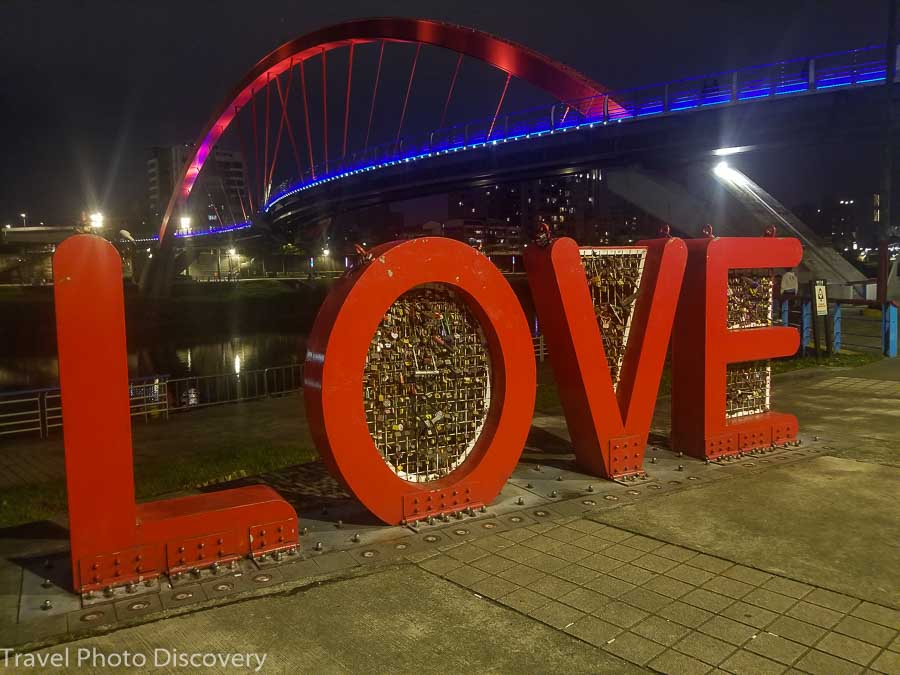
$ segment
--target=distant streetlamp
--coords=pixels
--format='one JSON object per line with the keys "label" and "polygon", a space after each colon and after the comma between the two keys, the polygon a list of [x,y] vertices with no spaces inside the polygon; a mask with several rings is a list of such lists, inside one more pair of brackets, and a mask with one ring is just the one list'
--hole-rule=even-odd
{"label": "distant streetlamp", "polygon": [[22,218],[23,222],[23,227],[26,227],[27,225],[27,217],[26,213],[20,213],[20,217]]}
{"label": "distant streetlamp", "polygon": [[103,227],[104,218],[103,214],[99,212],[96,212],[89,215],[90,226],[95,229],[98,229]]}

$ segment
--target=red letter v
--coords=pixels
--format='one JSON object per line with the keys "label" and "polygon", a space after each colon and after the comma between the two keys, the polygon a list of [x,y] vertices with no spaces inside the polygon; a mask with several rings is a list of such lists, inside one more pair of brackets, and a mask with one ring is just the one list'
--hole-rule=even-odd
{"label": "red letter v", "polygon": [[[686,245],[677,238],[649,240],[624,249],[605,248],[580,250],[575,240],[564,238],[554,241],[547,247],[529,246],[525,254],[525,262],[534,303],[548,347],[550,359],[579,466],[591,474],[611,478],[640,472],[686,262]],[[646,256],[617,385],[613,383],[580,252],[612,254],[616,251],[633,253],[646,249]],[[618,306],[616,311],[629,313],[630,307]]]}

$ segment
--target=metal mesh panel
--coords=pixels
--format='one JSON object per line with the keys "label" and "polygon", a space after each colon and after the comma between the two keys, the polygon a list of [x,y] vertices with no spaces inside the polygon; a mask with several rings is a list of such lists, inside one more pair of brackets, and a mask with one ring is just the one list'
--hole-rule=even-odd
{"label": "metal mesh panel", "polygon": [[646,248],[607,248],[589,249],[581,249],[581,256],[590,291],[595,314],[600,327],[607,360],[615,387],[618,383],[646,256]]}
{"label": "metal mesh panel", "polygon": [[[728,329],[741,329],[771,326],[773,322],[773,276],[753,270],[730,270],[728,284]],[[765,412],[770,409],[771,378],[771,364],[767,361],[728,364],[726,371],[726,417],[730,418]]]}
{"label": "metal mesh panel", "polygon": [[399,477],[411,482],[432,481],[449,474],[467,458],[480,434],[490,407],[491,365],[486,342],[478,322],[458,295],[446,286],[428,285],[413,289],[399,297],[391,306],[376,331],[369,348],[364,374],[364,404],[369,433],[386,463]]}

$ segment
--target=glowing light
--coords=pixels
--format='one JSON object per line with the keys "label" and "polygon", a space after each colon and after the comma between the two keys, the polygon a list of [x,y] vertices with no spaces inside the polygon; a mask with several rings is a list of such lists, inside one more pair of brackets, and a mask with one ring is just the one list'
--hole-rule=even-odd
{"label": "glowing light", "polygon": [[721,161],[714,167],[713,171],[718,178],[726,179],[729,177],[730,167],[726,161]]}
{"label": "glowing light", "polygon": [[103,227],[104,217],[102,213],[98,212],[93,212],[89,217],[90,226],[93,228],[98,229]]}
{"label": "glowing light", "polygon": [[326,257],[330,255],[330,249],[326,248],[322,250],[322,255]]}
{"label": "glowing light", "polygon": [[190,231],[191,223],[191,216],[182,216],[179,220],[180,228],[182,232],[186,232]]}
{"label": "glowing light", "polygon": [[240,355],[235,355],[234,360],[234,372],[239,375],[241,372],[241,360]]}
{"label": "glowing light", "polygon": [[736,146],[734,147],[729,147],[719,148],[713,151],[713,155],[721,157],[728,156],[745,152],[749,151],[753,146]]}
{"label": "glowing light", "polygon": [[229,248],[228,253],[228,255],[233,257],[237,255],[237,252],[235,248]]}

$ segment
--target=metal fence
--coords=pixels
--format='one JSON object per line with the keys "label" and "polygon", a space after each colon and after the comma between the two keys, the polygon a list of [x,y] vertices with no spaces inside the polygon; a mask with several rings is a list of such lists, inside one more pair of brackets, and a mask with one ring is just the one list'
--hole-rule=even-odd
{"label": "metal fence", "polygon": [[[293,364],[277,367],[217,375],[169,379],[166,375],[129,380],[129,405],[131,417],[149,422],[154,419],[168,418],[169,414],[187,411],[215,405],[282,395],[300,390],[302,383],[302,364]],[[0,393],[0,438],[28,434],[45,438],[63,425],[60,388],[50,388]]]}
{"label": "metal fence", "polygon": [[897,356],[898,327],[898,307],[890,301],[879,306],[866,301],[849,301],[845,300],[829,301],[827,316],[815,316],[812,300],[806,296],[780,301],[780,324],[798,329],[801,337],[799,355],[804,356],[820,349],[827,353],[840,353],[846,349],[853,351],[869,353],[879,353],[892,358]]}

